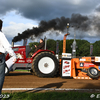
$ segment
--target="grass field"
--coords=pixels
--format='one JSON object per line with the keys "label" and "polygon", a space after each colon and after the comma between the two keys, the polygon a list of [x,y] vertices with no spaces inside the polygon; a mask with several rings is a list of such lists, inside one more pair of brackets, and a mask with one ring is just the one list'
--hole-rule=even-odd
{"label": "grass field", "polygon": [[[98,94],[96,93],[92,94],[94,95],[91,94],[93,93],[88,93],[84,92],[86,93],[82,92],[71,91],[67,92],[48,92],[34,93],[23,93],[21,92],[8,94],[10,95],[10,98],[3,98],[3,100],[97,100],[97,98],[96,98]],[[92,97],[90,97],[91,95],[92,95]]]}
{"label": "grass field", "polygon": [[14,70],[17,72],[31,72],[28,70]]}

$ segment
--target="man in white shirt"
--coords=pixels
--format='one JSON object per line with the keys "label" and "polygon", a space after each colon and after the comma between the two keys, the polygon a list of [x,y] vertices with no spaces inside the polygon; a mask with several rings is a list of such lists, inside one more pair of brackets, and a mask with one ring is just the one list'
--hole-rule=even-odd
{"label": "man in white shirt", "polygon": [[[2,89],[5,76],[5,53],[8,52],[10,56],[14,57],[13,61],[15,64],[16,60],[16,55],[12,49],[11,46],[5,36],[3,32],[2,34],[2,25],[3,21],[1,19],[0,22],[0,96],[1,94]],[[1,97],[0,99],[1,100]]]}

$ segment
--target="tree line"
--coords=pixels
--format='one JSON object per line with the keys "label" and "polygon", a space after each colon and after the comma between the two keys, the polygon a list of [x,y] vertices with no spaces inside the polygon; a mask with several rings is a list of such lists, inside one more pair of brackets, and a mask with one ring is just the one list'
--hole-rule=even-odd
{"label": "tree line", "polygon": [[[96,41],[96,42],[91,44],[91,43],[86,40],[84,40],[76,39],[77,48],[76,49],[76,56],[90,56],[90,45],[93,45],[93,52],[92,56],[100,56],[100,41]],[[61,55],[63,51],[63,40],[58,40],[48,39],[47,42],[47,49],[50,50],[54,51],[56,54],[56,45],[58,41],[59,44],[59,54]],[[72,39],[68,40],[66,40],[66,53],[72,53],[72,49],[71,46],[74,40]],[[32,46],[32,53],[35,49],[34,45],[38,45],[40,43],[36,42],[32,42],[30,43],[29,44],[31,48]]]}

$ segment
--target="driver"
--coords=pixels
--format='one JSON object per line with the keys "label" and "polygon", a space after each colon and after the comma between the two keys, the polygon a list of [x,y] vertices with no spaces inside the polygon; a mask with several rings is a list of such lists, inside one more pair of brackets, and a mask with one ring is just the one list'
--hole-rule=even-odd
{"label": "driver", "polygon": [[37,47],[35,44],[35,48],[36,48],[34,52],[38,51],[40,49],[44,49],[44,43],[43,39],[40,39],[40,43]]}

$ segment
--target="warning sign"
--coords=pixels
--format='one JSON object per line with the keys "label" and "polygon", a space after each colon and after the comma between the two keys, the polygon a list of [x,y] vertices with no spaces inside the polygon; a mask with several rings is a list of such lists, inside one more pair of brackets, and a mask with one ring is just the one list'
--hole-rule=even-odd
{"label": "warning sign", "polygon": [[84,63],[80,63],[80,67],[83,67],[84,65]]}

